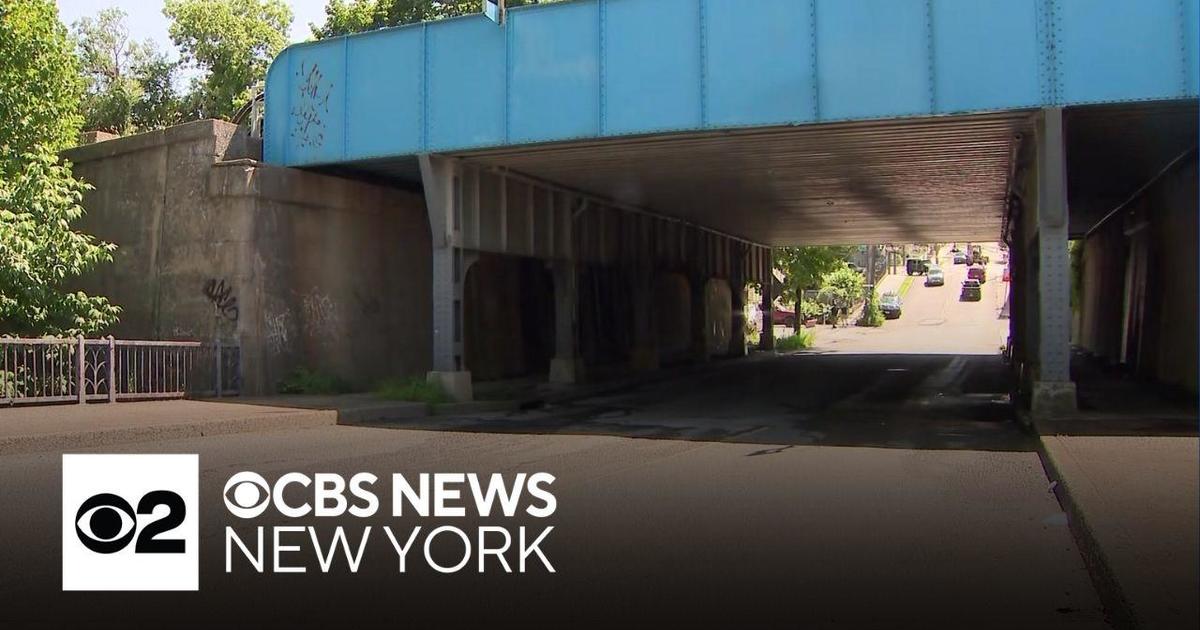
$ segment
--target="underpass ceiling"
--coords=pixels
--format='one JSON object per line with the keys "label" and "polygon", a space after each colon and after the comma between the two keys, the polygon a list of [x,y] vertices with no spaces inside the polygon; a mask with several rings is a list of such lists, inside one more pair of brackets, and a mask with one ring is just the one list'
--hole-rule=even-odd
{"label": "underpass ceiling", "polygon": [[1009,112],[1001,114],[881,121],[619,139],[469,152],[455,155],[474,163],[505,169],[687,220],[771,246],[791,245],[984,240],[999,240],[1014,145],[1020,135],[1032,132],[1029,112]]}
{"label": "underpass ceiling", "polygon": [[1068,186],[1071,214],[1071,231],[1073,236],[1082,236],[1104,216],[1125,202],[1176,158],[1197,146],[1199,109],[1195,98],[1177,101],[1079,107],[1066,110],[1065,127],[1067,142]]}

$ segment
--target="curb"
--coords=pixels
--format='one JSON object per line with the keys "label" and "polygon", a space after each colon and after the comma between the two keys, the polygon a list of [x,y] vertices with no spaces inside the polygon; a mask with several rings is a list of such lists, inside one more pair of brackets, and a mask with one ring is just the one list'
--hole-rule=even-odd
{"label": "curb", "polygon": [[1082,557],[1104,612],[1106,622],[1116,630],[1129,630],[1138,628],[1133,610],[1118,581],[1106,554],[1088,523],[1083,511],[1076,502],[1059,464],[1046,447],[1044,439],[1053,435],[1044,435],[1039,431],[1037,442],[1037,451],[1045,472],[1053,485],[1053,493],[1068,517],[1068,526]]}
{"label": "curb", "polygon": [[483,400],[482,401],[456,402],[436,404],[416,403],[391,404],[365,408],[340,410],[331,409],[337,416],[337,425],[354,426],[395,422],[444,416],[495,412],[514,411],[520,407],[520,400]]}
{"label": "curb", "polygon": [[180,439],[295,428],[307,428],[336,425],[336,412],[320,410],[287,412],[204,422],[190,422],[153,426],[140,426],[100,430],[0,438],[0,456],[52,451],[67,451],[122,444],[163,440]]}

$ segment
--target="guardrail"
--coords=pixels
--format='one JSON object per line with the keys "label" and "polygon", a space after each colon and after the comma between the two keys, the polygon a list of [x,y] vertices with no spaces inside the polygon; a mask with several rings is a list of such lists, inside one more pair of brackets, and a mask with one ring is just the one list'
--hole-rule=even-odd
{"label": "guardrail", "polygon": [[34,338],[0,337],[0,405],[74,402],[78,403],[181,398],[189,395],[212,396],[237,395],[240,389],[240,348],[219,342],[122,340],[111,337],[90,340],[81,336],[73,338]]}

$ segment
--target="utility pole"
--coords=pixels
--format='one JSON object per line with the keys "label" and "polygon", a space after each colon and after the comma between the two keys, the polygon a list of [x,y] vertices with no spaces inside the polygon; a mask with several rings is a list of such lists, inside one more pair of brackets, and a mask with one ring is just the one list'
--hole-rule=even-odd
{"label": "utility pole", "polygon": [[877,245],[871,243],[867,248],[865,293],[864,298],[864,303],[860,320],[864,321],[868,313],[868,308],[871,298],[874,293],[874,288],[876,277],[875,261]]}

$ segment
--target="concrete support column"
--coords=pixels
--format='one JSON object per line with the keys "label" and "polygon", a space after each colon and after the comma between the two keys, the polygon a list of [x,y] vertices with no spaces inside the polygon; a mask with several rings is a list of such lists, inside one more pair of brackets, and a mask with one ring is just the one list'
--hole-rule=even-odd
{"label": "concrete support column", "polygon": [[1068,253],[1068,219],[1066,170],[1062,112],[1061,108],[1047,108],[1042,111],[1037,128],[1038,136],[1037,228],[1038,268],[1037,369],[1033,388],[1032,410],[1035,415],[1046,416],[1069,414],[1076,410],[1076,388],[1070,377],[1070,331],[1071,323],[1069,258]]}
{"label": "concrete support column", "polygon": [[759,346],[760,350],[775,350],[775,344],[773,325],[774,281],[773,270],[773,251],[768,249],[763,258],[764,262],[761,271],[762,283],[761,296],[762,326]]}
{"label": "concrete support column", "polygon": [[689,275],[691,311],[690,323],[691,355],[696,362],[705,362],[709,360],[707,327],[709,323],[708,303],[706,294],[708,277],[699,272],[694,272]]}
{"label": "concrete support column", "polygon": [[745,330],[745,287],[744,269],[745,245],[734,241],[730,246],[731,259],[729,269],[730,274],[729,278],[731,301],[731,323],[728,356],[735,357],[744,357],[746,353]]}
{"label": "concrete support column", "polygon": [[635,371],[650,371],[658,369],[660,364],[658,349],[657,330],[657,313],[655,307],[655,275],[650,269],[638,268],[631,271],[631,278],[634,313],[633,330],[633,341],[630,358],[630,368]]}
{"label": "concrete support column", "polygon": [[556,262],[553,267],[555,310],[555,355],[551,362],[549,380],[553,383],[575,383],[581,381],[584,373],[582,360],[578,351],[578,268],[573,262]]}
{"label": "concrete support column", "polygon": [[471,375],[464,364],[462,349],[462,304],[465,269],[462,250],[458,246],[460,239],[461,210],[459,186],[458,165],[454,160],[440,156],[426,155],[419,158],[431,233],[432,255],[432,369],[427,375],[427,380],[440,384],[450,397],[457,401],[470,401],[473,397]]}

